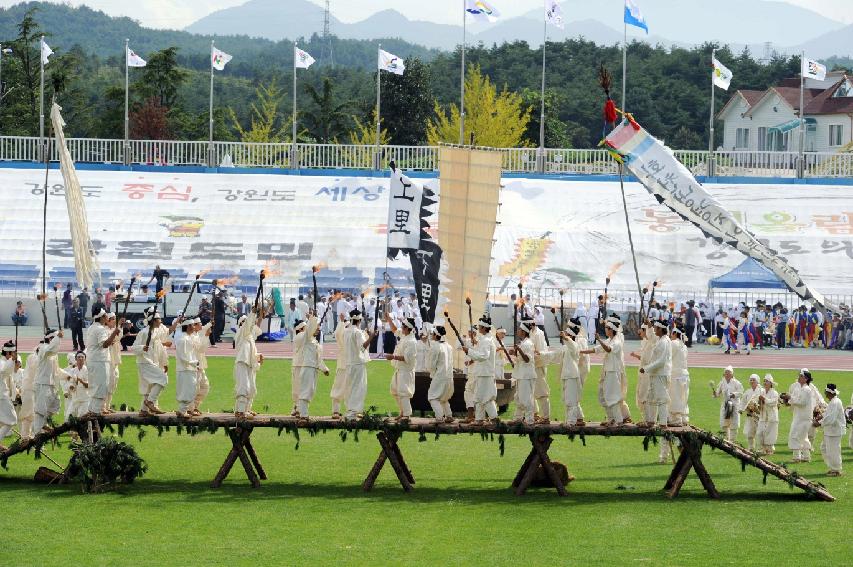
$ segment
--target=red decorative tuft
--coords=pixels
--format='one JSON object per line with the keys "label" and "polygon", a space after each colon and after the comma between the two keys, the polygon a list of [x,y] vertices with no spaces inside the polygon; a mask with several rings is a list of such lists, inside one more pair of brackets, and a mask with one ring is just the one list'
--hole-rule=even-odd
{"label": "red decorative tuft", "polygon": [[617,119],[617,113],[615,104],[612,99],[608,97],[606,103],[604,107],[604,117],[605,121],[609,124],[614,124]]}
{"label": "red decorative tuft", "polygon": [[626,114],[627,118],[634,129],[634,130],[638,131],[642,128],[640,126],[635,120],[631,114]]}

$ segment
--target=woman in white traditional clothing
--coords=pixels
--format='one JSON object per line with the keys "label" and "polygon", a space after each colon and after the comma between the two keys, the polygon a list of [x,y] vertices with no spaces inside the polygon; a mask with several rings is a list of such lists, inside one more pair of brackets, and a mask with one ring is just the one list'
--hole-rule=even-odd
{"label": "woman in white traditional clothing", "polygon": [[428,400],[433,410],[436,423],[451,423],[455,421],[453,417],[449,402],[453,395],[454,389],[453,362],[453,349],[446,341],[447,332],[443,325],[432,326],[430,348],[427,359],[427,367],[431,377],[430,386],[428,392]]}
{"label": "woman in white traditional clothing", "polygon": [[583,354],[605,353],[599,384],[599,403],[606,411],[606,420],[602,425],[618,425],[623,423],[624,419],[622,408],[624,401],[623,376],[624,372],[624,362],[623,355],[624,339],[621,329],[621,320],[615,315],[605,318],[605,329],[606,339],[596,334],[597,345],[592,349],[582,350]]}
{"label": "woman in white traditional clothing", "polygon": [[68,390],[70,395],[70,411],[67,413],[77,418],[85,417],[91,408],[90,381],[90,374],[87,365],[87,356],[83,351],[76,353],[74,366],[65,371],[66,376],[69,386]]}
{"label": "woman in white traditional clothing", "polygon": [[778,436],[779,418],[779,395],[775,388],[777,385],[772,375],[768,373],[763,380],[763,390],[759,397],[759,402],[760,412],[756,437],[756,444],[764,454],[769,455],[775,453],[775,444]]}
{"label": "woman in white traditional clothing", "polygon": [[842,475],[841,439],[846,432],[846,419],[843,405],[839,397],[840,393],[835,384],[829,383],[825,390],[829,402],[818,423],[824,430],[824,435],[821,447],[821,452],[828,469],[827,476],[837,477]]}
{"label": "woman in white traditional clothing", "polygon": [[793,463],[811,462],[811,454],[812,446],[808,436],[809,431],[813,424],[815,402],[812,394],[808,386],[805,374],[801,371],[797,381],[788,390],[788,402],[792,409],[793,418],[789,432],[788,443],[789,447],[793,452]]}
{"label": "woman in white traditional clothing", "polygon": [[723,377],[713,392],[713,397],[722,399],[720,410],[720,427],[726,439],[730,442],[735,443],[740,423],[739,418],[738,406],[744,390],[743,386],[740,381],[735,378],[733,367],[730,365],[724,369]]}
{"label": "woman in white traditional clothing", "polygon": [[747,439],[747,447],[749,451],[756,451],[756,436],[760,415],[759,398],[762,394],[762,390],[759,386],[759,378],[758,374],[752,374],[749,379],[749,386],[745,390],[739,405],[739,413],[743,413],[745,418],[744,425],[744,433]]}
{"label": "woman in white traditional clothing", "polygon": [[677,327],[672,330],[672,370],[669,390],[670,398],[669,425],[682,426],[689,424],[689,392],[690,378],[687,360],[688,354],[688,349],[684,341],[684,332]]}
{"label": "woman in white traditional clothing", "polygon": [[6,447],[2,443],[5,438],[11,431],[18,421],[13,402],[16,396],[15,393],[16,389],[14,381],[14,377],[16,370],[16,353],[17,347],[13,341],[7,341],[2,348],[2,358],[0,358],[0,451],[5,451]]}

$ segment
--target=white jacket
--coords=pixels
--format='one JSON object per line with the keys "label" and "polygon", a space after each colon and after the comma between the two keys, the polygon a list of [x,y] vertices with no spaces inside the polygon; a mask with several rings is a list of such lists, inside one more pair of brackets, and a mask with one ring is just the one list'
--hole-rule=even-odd
{"label": "white jacket", "polygon": [[843,405],[839,397],[835,396],[827,405],[821,421],[825,436],[843,436],[846,432],[846,419]]}
{"label": "white jacket", "polygon": [[468,375],[472,377],[490,377],[494,378],[495,374],[496,342],[491,336],[479,334],[477,338],[478,343],[468,348],[468,357],[474,362],[469,366]]}

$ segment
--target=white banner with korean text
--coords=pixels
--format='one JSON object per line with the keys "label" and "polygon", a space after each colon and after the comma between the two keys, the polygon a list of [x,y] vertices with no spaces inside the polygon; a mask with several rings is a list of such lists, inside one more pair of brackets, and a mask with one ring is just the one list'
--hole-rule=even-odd
{"label": "white banner with korean text", "polygon": [[[126,279],[137,271],[148,275],[157,263],[177,280],[204,270],[256,284],[259,269],[272,264],[279,267],[281,281],[310,282],[312,264],[328,264],[317,276],[321,288],[365,289],[382,282],[386,258],[389,178],[226,174],[201,174],[79,170],[91,233],[105,278]],[[618,182],[504,178],[489,284],[511,292],[522,277],[526,288],[601,288],[608,267],[621,260],[629,264],[614,276],[611,289],[635,289]],[[827,294],[850,294],[853,271],[853,187],[841,185],[708,185],[703,187],[761,242],[778,251],[815,289]],[[642,283],[663,279],[668,289],[706,291],[709,280],[727,272],[743,261],[744,255],[703,235],[701,231],[659,203],[638,183],[627,183],[626,192]],[[37,288],[41,270],[43,170],[0,168],[0,243],[0,287],[19,287],[22,280]],[[48,193],[47,262],[51,281],[72,276],[74,267],[61,175],[51,170]],[[402,256],[388,265],[393,286],[412,290],[410,261]],[[415,180],[438,192],[438,180]],[[440,222],[437,216],[431,219],[431,234]]]}

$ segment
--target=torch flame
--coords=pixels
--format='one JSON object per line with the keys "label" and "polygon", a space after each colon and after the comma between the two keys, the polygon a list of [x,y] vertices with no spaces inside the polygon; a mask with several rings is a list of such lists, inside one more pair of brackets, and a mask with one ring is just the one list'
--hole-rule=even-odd
{"label": "torch flame", "polygon": [[158,299],[162,299],[167,293],[165,289],[163,289],[156,293],[156,298]]}
{"label": "torch flame", "polygon": [[523,298],[518,298],[515,303],[515,306],[521,308],[524,304],[525,303]]}
{"label": "torch flame", "polygon": [[624,264],[624,262],[619,262],[611,266],[609,271],[606,278],[610,279],[621,269]]}

